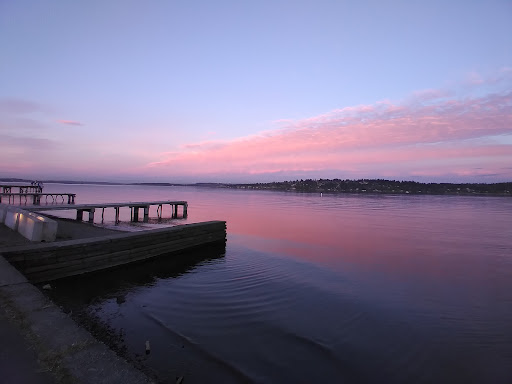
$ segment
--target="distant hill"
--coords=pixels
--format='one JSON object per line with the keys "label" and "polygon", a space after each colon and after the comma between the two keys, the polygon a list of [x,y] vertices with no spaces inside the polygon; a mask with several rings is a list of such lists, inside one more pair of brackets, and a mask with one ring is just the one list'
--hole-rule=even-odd
{"label": "distant hill", "polygon": [[377,179],[344,180],[338,179],[302,179],[300,180],[266,183],[244,184],[222,184],[222,187],[240,189],[267,190],[326,193],[347,193],[370,194],[432,194],[441,195],[445,194],[456,195],[493,195],[512,196],[512,182],[487,184],[485,183],[423,183],[411,181],[401,181]]}

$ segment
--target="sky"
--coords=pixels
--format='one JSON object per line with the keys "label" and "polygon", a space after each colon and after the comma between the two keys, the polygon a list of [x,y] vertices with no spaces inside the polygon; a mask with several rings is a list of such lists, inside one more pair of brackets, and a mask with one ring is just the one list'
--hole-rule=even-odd
{"label": "sky", "polygon": [[512,182],[512,0],[388,1],[287,1],[283,0],[149,1],[111,0],[68,1],[0,0],[0,177],[68,180],[146,182],[260,182],[314,178],[376,178],[438,182]]}

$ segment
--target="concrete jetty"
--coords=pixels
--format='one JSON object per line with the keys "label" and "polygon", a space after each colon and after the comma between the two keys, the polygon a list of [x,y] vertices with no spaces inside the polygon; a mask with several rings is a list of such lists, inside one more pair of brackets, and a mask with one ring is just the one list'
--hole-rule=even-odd
{"label": "concrete jetty", "polygon": [[[0,251],[3,256],[33,282],[41,282],[114,267],[208,244],[226,241],[226,222],[222,221],[203,222],[143,231],[120,233],[80,240],[57,241],[62,234],[64,225],[39,213],[32,212],[23,207],[0,204],[0,223],[4,223],[5,227],[16,232],[31,242],[28,246],[0,247]],[[147,208],[149,203],[108,204],[116,209],[128,205],[133,209],[143,207]],[[97,205],[78,206],[77,212],[88,210],[93,213]],[[172,201],[174,205],[182,204],[186,212],[186,202]],[[40,207],[32,206],[33,211],[38,211]],[[43,207],[50,210],[55,207]],[[160,204],[170,202],[154,202]]]}
{"label": "concrete jetty", "polygon": [[120,266],[130,263],[143,261],[158,256],[172,257],[174,253],[214,243],[226,243],[226,223],[222,221],[211,221],[136,232],[128,232],[93,238],[33,244],[0,249],[2,256],[25,275],[32,282],[44,282],[62,278]]}

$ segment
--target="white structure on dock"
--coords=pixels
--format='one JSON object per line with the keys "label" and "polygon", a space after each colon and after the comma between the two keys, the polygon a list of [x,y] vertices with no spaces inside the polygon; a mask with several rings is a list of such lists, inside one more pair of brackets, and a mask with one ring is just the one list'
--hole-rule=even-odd
{"label": "white structure on dock", "polygon": [[56,221],[19,207],[0,203],[0,224],[3,224],[12,230],[17,232],[29,240],[35,242],[53,242],[56,238],[58,225]]}

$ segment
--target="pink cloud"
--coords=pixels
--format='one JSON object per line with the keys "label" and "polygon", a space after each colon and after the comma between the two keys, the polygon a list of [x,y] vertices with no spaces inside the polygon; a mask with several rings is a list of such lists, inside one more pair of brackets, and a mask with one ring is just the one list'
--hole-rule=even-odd
{"label": "pink cloud", "polygon": [[59,123],[67,125],[78,126],[82,126],[84,125],[80,122],[72,120],[58,120]]}
{"label": "pink cloud", "polygon": [[333,170],[368,173],[391,174],[395,171],[409,174],[431,172],[441,174],[443,164],[453,167],[458,175],[463,175],[466,166],[482,163],[496,168],[503,164],[512,164],[512,145],[500,143],[489,139],[501,135],[512,135],[512,92],[499,92],[478,97],[455,98],[451,92],[429,90],[417,93],[403,103],[381,102],[375,104],[341,108],[322,115],[298,121],[280,120],[279,125],[284,127],[273,131],[229,141],[208,141],[184,145],[180,151],[162,155],[161,159],[148,164],[147,169],[151,172],[191,173],[200,174],[224,173],[257,174],[264,173]]}

